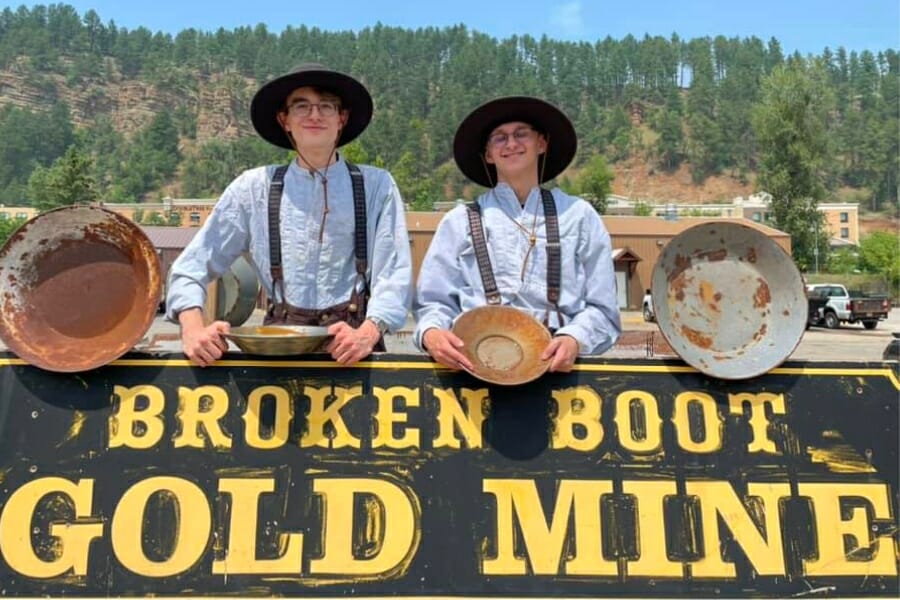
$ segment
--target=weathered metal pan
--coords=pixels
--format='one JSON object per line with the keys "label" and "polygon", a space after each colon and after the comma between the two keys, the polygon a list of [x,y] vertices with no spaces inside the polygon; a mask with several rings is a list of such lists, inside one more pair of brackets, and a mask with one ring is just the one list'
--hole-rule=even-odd
{"label": "weathered metal pan", "polygon": [[754,228],[736,223],[715,222],[702,224],[683,231],[669,242],[655,264],[652,279],[652,299],[659,328],[672,348],[684,361],[710,376],[731,380],[751,378],[766,372],[782,363],[796,348],[804,332],[807,320],[807,301],[801,275],[788,254],[770,238]]}
{"label": "weathered metal pan", "polygon": [[75,372],[96,368],[117,358],[132,348],[147,331],[157,311],[161,290],[160,266],[154,246],[136,224],[114,212],[95,206],[70,206],[46,212],[28,221],[9,238],[0,251],[0,337],[11,351],[31,364],[50,371]]}
{"label": "weathered metal pan", "polygon": [[260,286],[257,275],[247,258],[239,256],[227,271],[222,276],[217,287],[216,319],[228,322],[231,326],[236,327],[245,323],[252,314],[255,309]]}
{"label": "weathered metal pan", "polygon": [[324,346],[331,337],[326,327],[278,325],[274,326],[236,327],[231,329],[225,336],[246,353],[269,356],[283,356],[305,354],[324,351]]}
{"label": "weathered metal pan", "polygon": [[519,385],[535,380],[549,369],[549,361],[540,360],[540,356],[551,340],[550,332],[529,314],[515,308],[506,306],[484,306],[463,313],[453,325],[452,332],[464,342],[463,352],[476,368],[471,373],[476,377],[487,382],[502,385]]}

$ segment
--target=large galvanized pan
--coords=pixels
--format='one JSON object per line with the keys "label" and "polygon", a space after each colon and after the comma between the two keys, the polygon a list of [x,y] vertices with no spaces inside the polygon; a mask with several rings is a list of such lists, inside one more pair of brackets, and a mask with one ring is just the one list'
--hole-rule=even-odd
{"label": "large galvanized pan", "polygon": [[660,330],[674,351],[686,362],[706,374],[718,378],[732,380],[751,378],[766,372],[782,363],[796,348],[805,330],[807,319],[807,302],[802,277],[789,255],[769,237],[749,226],[728,222],[714,222],[695,226],[674,237],[664,249],[653,269],[651,294]]}
{"label": "large galvanized pan", "polygon": [[217,288],[216,319],[226,321],[233,327],[238,327],[247,321],[255,309],[260,287],[256,272],[246,257],[240,255],[220,279]]}
{"label": "large galvanized pan", "polygon": [[156,314],[161,292],[160,266],[154,246],[136,224],[114,212],[95,206],[72,206],[46,212],[28,221],[9,238],[0,252],[0,336],[8,348],[28,363],[50,371],[77,372],[99,367],[121,356],[144,336]]}
{"label": "large galvanized pan", "polygon": [[551,340],[550,332],[538,321],[528,313],[509,306],[482,306],[463,313],[453,324],[452,332],[464,342],[463,352],[474,366],[473,375],[486,382],[502,385],[519,385],[538,379],[549,367],[549,361],[539,359]]}

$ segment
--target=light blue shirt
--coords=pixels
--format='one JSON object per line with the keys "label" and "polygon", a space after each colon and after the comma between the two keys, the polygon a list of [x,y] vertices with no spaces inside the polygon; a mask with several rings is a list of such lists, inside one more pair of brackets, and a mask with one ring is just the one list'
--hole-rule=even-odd
{"label": "light blue shirt", "polygon": [[[358,281],[354,258],[354,209],[351,179],[345,162],[340,158],[327,169],[328,209],[321,244],[319,238],[325,205],[322,179],[293,161],[285,174],[283,194],[280,209],[282,258],[285,300],[293,306],[311,309],[323,309],[349,300],[354,284]],[[269,297],[273,298],[270,259],[267,209],[269,184],[277,166],[267,166],[245,171],[230,184],[216,204],[209,218],[172,266],[168,281],[167,317],[174,321],[181,310],[204,306],[207,285],[226,271],[238,256],[247,252]],[[371,293],[366,315],[384,321],[392,331],[398,329],[406,322],[412,294],[410,247],[401,196],[392,176],[383,169],[360,165],[365,184],[367,215],[368,264],[367,272]]]}
{"label": "light blue shirt", "polygon": [[[552,190],[558,213],[561,244],[561,294],[559,305],[565,322],[560,326],[556,312],[547,301],[547,243],[543,207],[539,188],[534,187],[522,206],[510,185],[501,183],[478,198],[490,259],[503,304],[524,310],[543,322],[549,311],[549,327],[577,339],[581,354],[599,354],[610,348],[619,337],[621,330],[610,236],[598,214],[586,201],[566,194],[557,188]],[[422,337],[429,328],[449,329],[461,313],[486,304],[485,291],[477,264],[465,206],[457,206],[442,219],[420,269],[414,306],[417,323],[414,341],[422,349]],[[532,232],[536,239],[535,247],[528,253]]]}

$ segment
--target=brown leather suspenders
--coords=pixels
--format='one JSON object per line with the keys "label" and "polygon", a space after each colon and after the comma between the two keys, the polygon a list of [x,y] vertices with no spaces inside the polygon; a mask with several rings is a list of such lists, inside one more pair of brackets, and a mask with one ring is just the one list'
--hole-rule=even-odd
{"label": "brown leather suspenders", "polygon": [[[547,300],[549,305],[545,317],[544,324],[549,327],[549,312],[551,307],[557,312],[559,328],[565,323],[559,306],[561,283],[561,252],[558,215],[551,192],[541,187],[541,194],[545,220],[545,228],[547,240]],[[485,291],[487,303],[491,305],[500,304],[501,297],[494,276],[485,238],[480,205],[476,201],[467,205],[467,211],[477,263]]]}
{"label": "brown leather suspenders", "polygon": [[268,215],[270,270],[273,287],[273,297],[271,298],[267,318],[268,322],[291,322],[295,324],[329,324],[338,320],[348,320],[352,326],[358,326],[365,317],[365,310],[370,290],[366,276],[367,264],[367,217],[363,174],[357,166],[345,160],[351,177],[354,205],[354,253],[357,276],[362,281],[362,293],[360,298],[356,285],[349,301],[328,309],[316,310],[289,306],[286,301],[284,291],[284,276],[282,262],[280,228],[280,209],[284,186],[284,177],[289,165],[282,165],[276,168],[269,188],[268,203]]}

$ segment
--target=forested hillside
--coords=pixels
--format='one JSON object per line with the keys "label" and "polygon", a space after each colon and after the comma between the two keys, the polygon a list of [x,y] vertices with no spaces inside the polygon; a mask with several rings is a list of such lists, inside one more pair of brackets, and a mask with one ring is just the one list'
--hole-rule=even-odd
{"label": "forested hillside", "polygon": [[[764,119],[772,116],[765,90],[774,73],[799,76],[814,85],[816,110],[822,117],[821,153],[813,166],[824,185],[819,199],[857,199],[866,210],[894,210],[897,204],[900,85],[897,50],[888,48],[877,54],[825,48],[818,56],[784,55],[777,39],[627,37],[576,43],[525,36],[498,40],[462,26],[413,30],[376,26],[357,32],[327,32],[296,23],[276,33],[261,25],[211,32],[187,29],[174,36],[147,30],[122,28],[92,11],[79,15],[70,5],[54,5],[4,10],[0,16],[0,203],[41,205],[43,193],[65,172],[83,177],[75,188],[87,199],[130,202],[163,197],[214,197],[243,167],[286,159],[288,155],[255,138],[248,117],[248,103],[259,83],[305,61],[318,61],[356,75],[370,87],[376,103],[375,121],[349,151],[355,159],[386,165],[394,173],[407,201],[422,209],[436,201],[472,194],[452,163],[450,143],[457,124],[472,107],[496,95],[535,94],[558,104],[571,116],[580,134],[579,155],[560,183],[576,189],[586,165],[599,154],[618,176],[614,189],[660,200],[729,200],[731,190],[752,191],[759,185],[758,172],[765,157],[760,145]],[[680,184],[656,186],[652,195],[640,188],[649,176]]]}

